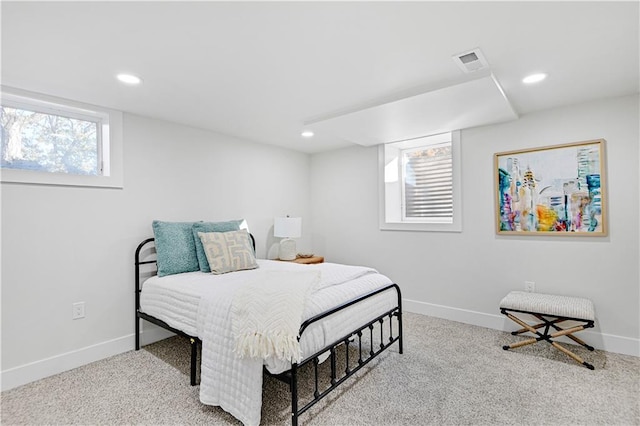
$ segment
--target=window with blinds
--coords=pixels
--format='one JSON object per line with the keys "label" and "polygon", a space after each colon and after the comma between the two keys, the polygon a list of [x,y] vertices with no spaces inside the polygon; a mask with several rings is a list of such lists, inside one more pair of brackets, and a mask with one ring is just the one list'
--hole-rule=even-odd
{"label": "window with blinds", "polygon": [[401,151],[402,161],[403,185],[402,197],[403,219],[410,220],[429,218],[437,218],[452,221],[453,217],[453,178],[451,141],[441,144],[403,150]]}
{"label": "window with blinds", "polygon": [[461,224],[460,131],[433,135],[380,145],[379,150],[380,178],[380,230],[434,231],[461,232]]}

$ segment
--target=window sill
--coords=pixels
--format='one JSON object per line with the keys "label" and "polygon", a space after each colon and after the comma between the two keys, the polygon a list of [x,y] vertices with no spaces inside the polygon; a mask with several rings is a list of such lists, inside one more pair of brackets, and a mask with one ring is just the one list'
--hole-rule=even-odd
{"label": "window sill", "polygon": [[460,223],[454,224],[443,224],[411,223],[396,223],[382,222],[380,225],[380,230],[385,231],[407,231],[430,232],[462,232],[462,227]]}
{"label": "window sill", "polygon": [[0,182],[14,184],[48,185],[61,186],[91,187],[102,188],[123,188],[123,181],[121,176],[95,176],[73,175],[58,173],[49,173],[10,169],[4,168],[0,170]]}

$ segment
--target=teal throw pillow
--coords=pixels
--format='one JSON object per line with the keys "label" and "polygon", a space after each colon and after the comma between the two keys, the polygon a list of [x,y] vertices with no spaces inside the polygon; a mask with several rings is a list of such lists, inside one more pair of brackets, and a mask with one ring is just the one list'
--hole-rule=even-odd
{"label": "teal throw pillow", "polygon": [[152,224],[155,240],[155,245],[157,257],[157,273],[159,277],[180,273],[198,271],[199,267],[194,236],[192,230],[193,222],[166,222],[154,220]]}
{"label": "teal throw pillow", "polygon": [[192,229],[192,235],[194,239],[197,259],[200,271],[208,273],[211,272],[210,266],[202,242],[198,235],[198,232],[204,233],[217,232],[223,232],[236,231],[240,229],[240,224],[244,221],[241,219],[239,220],[234,220],[222,222],[198,222],[193,224]]}

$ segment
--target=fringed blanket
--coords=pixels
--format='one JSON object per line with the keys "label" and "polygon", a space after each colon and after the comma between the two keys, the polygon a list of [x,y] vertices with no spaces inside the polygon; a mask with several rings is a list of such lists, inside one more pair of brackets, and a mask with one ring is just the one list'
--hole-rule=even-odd
{"label": "fringed blanket", "polygon": [[301,361],[301,351],[298,339],[298,334],[306,301],[310,293],[320,280],[320,272],[316,270],[307,271],[267,271],[259,278],[240,289],[235,295],[232,302],[232,329],[235,340],[235,352],[242,358],[248,357],[264,359],[274,357],[294,363]]}

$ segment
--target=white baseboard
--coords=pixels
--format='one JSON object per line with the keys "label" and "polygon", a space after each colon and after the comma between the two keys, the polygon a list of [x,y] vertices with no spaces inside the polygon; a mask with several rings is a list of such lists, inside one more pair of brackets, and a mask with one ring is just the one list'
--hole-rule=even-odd
{"label": "white baseboard", "polygon": [[[7,390],[66,371],[97,361],[132,350],[135,345],[135,336],[131,334],[126,336],[58,355],[5,370],[1,372],[0,380],[2,392]],[[174,334],[160,328],[148,328],[141,333],[141,344],[146,345],[172,336]]]}
{"label": "white baseboard", "polygon": [[[1,391],[7,390],[103,359],[129,351],[134,349],[135,339],[134,334],[122,337],[52,357],[5,370],[0,373]],[[407,312],[420,314],[503,331],[515,331],[515,325],[504,316],[497,314],[491,314],[416,301],[403,298],[403,309]],[[616,353],[636,356],[640,356],[640,340],[586,330],[581,333],[581,337],[588,343],[596,348]],[[173,334],[158,327],[148,327],[141,333],[141,344],[146,345],[172,336]]]}
{"label": "white baseboard", "polygon": [[[407,312],[415,313],[459,322],[497,330],[511,332],[518,328],[514,323],[501,314],[490,314],[412,300],[407,299],[403,299],[403,310]],[[640,357],[640,340],[597,332],[590,329],[580,332],[580,337],[586,342],[597,349],[604,350],[610,352]],[[567,341],[569,344],[574,342]]]}

